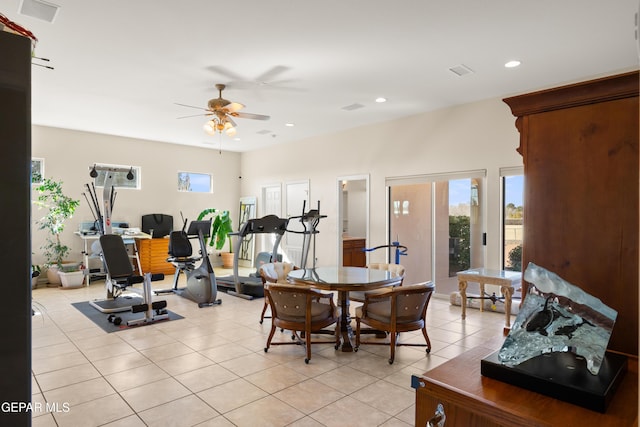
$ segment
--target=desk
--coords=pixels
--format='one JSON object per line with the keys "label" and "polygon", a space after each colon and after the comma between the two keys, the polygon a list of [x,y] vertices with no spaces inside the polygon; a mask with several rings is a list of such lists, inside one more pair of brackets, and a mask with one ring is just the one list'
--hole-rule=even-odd
{"label": "desk", "polygon": [[[506,335],[510,329],[511,303],[514,287],[521,284],[522,272],[499,270],[493,270],[485,268],[477,268],[458,272],[457,274],[459,285],[459,290],[461,299],[462,315],[462,319],[466,319],[466,296],[467,282],[476,282],[480,284],[480,296],[484,298],[484,285],[488,284],[500,286],[502,295],[504,296],[505,312],[505,326],[504,331]],[[483,311],[483,304],[480,304],[480,311]]]}
{"label": "desk", "polygon": [[383,270],[370,269],[359,267],[318,267],[314,269],[302,269],[291,271],[287,277],[292,283],[305,285],[322,290],[338,292],[338,304],[341,310],[340,320],[335,332],[342,334],[341,346],[342,352],[353,352],[352,342],[353,332],[350,325],[349,300],[349,291],[368,291],[382,287],[398,285],[401,281],[402,277],[393,277],[393,273]]}
{"label": "desk", "polygon": [[[91,247],[95,241],[99,240],[100,234],[87,234],[77,231],[73,233],[83,240],[83,262],[85,267],[89,272],[86,277],[86,285],[89,287],[92,274],[89,270],[89,258],[92,256]],[[136,239],[151,239],[150,234],[139,232],[134,234],[123,234],[122,237],[125,245],[131,245],[133,250],[133,256],[136,260],[136,266],[139,272],[142,272],[136,243]],[[98,275],[104,275],[104,273],[98,273]]]}
{"label": "desk", "polygon": [[484,344],[448,361],[421,375],[412,375],[412,387],[416,389],[416,411],[415,426],[425,426],[429,418],[433,417],[436,408],[439,403],[443,405],[446,418],[446,426],[501,427],[508,426],[562,426],[566,427],[601,426],[637,426],[638,408],[638,359],[629,357],[628,370],[614,394],[605,414],[597,412],[481,375],[481,359],[495,351],[500,346],[489,341]]}

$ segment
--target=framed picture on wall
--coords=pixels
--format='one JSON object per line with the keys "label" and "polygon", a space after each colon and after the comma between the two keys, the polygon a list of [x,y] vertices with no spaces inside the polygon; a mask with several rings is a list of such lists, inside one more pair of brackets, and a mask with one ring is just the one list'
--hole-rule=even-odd
{"label": "framed picture on wall", "polygon": [[31,183],[34,184],[38,184],[38,185],[42,183],[44,178],[44,158],[31,158]]}

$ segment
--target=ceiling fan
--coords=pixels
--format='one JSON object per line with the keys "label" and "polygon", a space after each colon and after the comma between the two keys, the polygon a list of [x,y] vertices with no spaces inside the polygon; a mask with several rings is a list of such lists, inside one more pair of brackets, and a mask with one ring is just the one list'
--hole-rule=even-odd
{"label": "ceiling fan", "polygon": [[[242,118],[260,120],[268,120],[270,117],[266,115],[256,114],[238,111],[245,107],[243,104],[227,100],[222,97],[222,92],[226,87],[223,83],[214,85],[219,92],[219,97],[208,100],[207,108],[202,108],[184,104],[176,103],[176,105],[200,109],[207,111],[203,116],[213,116],[204,126],[204,130],[211,135],[215,135],[216,131],[220,133],[224,131],[227,135],[232,136],[236,133],[236,124],[232,118]],[[202,115],[189,116],[179,117],[179,119],[198,116]]]}

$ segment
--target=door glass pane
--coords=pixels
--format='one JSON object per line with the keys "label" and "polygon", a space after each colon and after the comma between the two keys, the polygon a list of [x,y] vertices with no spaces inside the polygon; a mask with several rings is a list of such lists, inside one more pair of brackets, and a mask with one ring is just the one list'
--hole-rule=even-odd
{"label": "door glass pane", "polygon": [[[400,245],[406,246],[408,255],[400,257],[400,262],[406,269],[404,283],[411,284],[429,280],[433,280],[432,267],[432,230],[431,183],[404,185],[390,187],[390,242],[398,241]],[[388,262],[395,263],[395,253],[392,249]],[[378,246],[387,242],[371,242],[370,246]],[[378,256],[371,253],[370,257],[374,257]]]}
{"label": "door glass pane", "polygon": [[[481,200],[483,179],[479,178],[468,178],[420,184],[402,185],[390,187],[390,239],[408,247],[408,256],[401,257],[400,261],[406,268],[405,283],[415,283],[432,279],[437,285],[438,293],[448,294],[458,290],[457,272],[471,268],[484,267],[484,254]],[[394,262],[392,252],[390,262]]]}
{"label": "door glass pane", "polygon": [[524,175],[516,175],[512,176],[503,176],[503,183],[503,268],[506,270],[522,271],[521,261],[522,253],[523,225],[523,199],[524,179]]}

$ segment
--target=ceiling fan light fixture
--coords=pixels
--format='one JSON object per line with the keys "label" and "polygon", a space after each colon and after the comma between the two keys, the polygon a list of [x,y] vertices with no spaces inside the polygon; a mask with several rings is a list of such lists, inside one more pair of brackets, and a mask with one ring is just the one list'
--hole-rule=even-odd
{"label": "ceiling fan light fixture", "polygon": [[203,127],[204,131],[208,134],[213,136],[216,132],[216,124],[213,120],[209,120]]}

